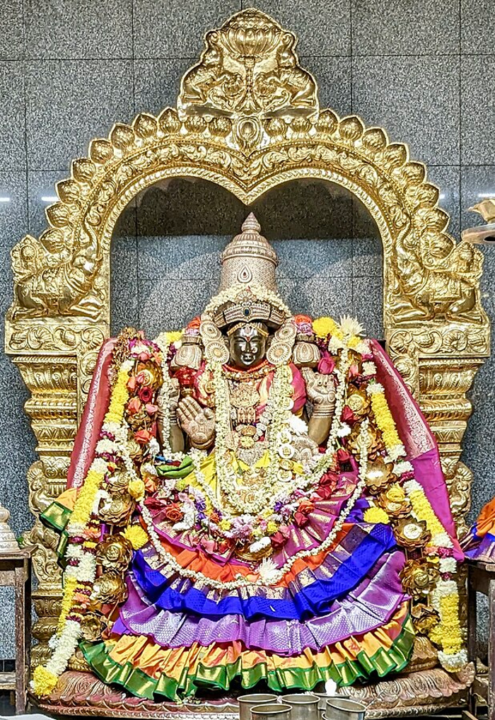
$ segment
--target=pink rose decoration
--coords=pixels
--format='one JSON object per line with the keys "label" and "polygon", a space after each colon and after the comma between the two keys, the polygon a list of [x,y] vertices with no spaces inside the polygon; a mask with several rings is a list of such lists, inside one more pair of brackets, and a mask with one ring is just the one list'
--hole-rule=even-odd
{"label": "pink rose decoration", "polygon": [[326,350],[325,350],[318,364],[317,369],[319,373],[324,374],[330,374],[334,371],[335,365],[335,361]]}
{"label": "pink rose decoration", "polygon": [[349,406],[345,406],[343,409],[341,418],[343,422],[347,423],[352,424],[356,421],[356,417]]}
{"label": "pink rose decoration", "polygon": [[138,413],[141,409],[142,408],[142,404],[139,398],[135,397],[129,401],[127,405],[127,409],[129,413],[134,414]]}
{"label": "pink rose decoration", "polygon": [[348,375],[351,379],[359,376],[360,374],[359,368],[357,364],[353,363],[349,368]]}
{"label": "pink rose decoration", "polygon": [[142,386],[138,392],[138,395],[140,399],[144,404],[148,403],[152,400],[153,396],[153,389],[149,386]]}

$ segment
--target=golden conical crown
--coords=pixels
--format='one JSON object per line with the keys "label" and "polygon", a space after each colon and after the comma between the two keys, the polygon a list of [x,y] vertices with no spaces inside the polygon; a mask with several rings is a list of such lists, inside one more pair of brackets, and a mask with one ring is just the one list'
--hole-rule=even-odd
{"label": "golden conical crown", "polygon": [[254,214],[250,213],[242,225],[241,233],[234,237],[224,250],[221,260],[222,264],[220,292],[237,284],[255,284],[263,286],[272,291],[277,291],[275,271],[278,264],[277,255],[266,239],[260,234],[261,228]]}

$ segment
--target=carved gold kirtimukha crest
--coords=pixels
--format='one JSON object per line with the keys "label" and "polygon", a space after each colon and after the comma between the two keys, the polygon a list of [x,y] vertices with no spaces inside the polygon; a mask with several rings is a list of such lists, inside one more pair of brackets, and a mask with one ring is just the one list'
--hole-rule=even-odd
{"label": "carved gold kirtimukha crest", "polygon": [[179,111],[188,114],[223,115],[235,118],[243,117],[310,116],[318,113],[317,87],[315,80],[309,72],[301,68],[295,50],[297,40],[293,33],[285,30],[265,14],[255,9],[248,9],[235,15],[218,30],[206,34],[206,46],[199,63],[187,72],[182,81],[178,105]]}

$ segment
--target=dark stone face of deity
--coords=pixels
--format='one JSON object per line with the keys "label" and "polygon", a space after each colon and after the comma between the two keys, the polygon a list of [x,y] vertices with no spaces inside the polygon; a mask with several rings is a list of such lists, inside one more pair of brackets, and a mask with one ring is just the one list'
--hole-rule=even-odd
{"label": "dark stone face of deity", "polygon": [[229,342],[230,360],[233,365],[240,369],[247,369],[257,364],[265,357],[267,346],[268,332],[264,326],[257,326],[249,324],[245,324],[234,329],[229,335]]}

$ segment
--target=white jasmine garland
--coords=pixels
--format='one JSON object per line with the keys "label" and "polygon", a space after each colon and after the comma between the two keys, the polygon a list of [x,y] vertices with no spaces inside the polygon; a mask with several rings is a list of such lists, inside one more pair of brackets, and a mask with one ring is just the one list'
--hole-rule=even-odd
{"label": "white jasmine garland", "polygon": [[111,422],[107,422],[102,425],[102,430],[110,434],[115,435],[115,434],[120,428],[121,427],[119,423]]}
{"label": "white jasmine garland", "polygon": [[364,376],[374,375],[372,376],[376,375],[377,369],[375,363],[371,361],[364,361],[362,367]]}
{"label": "white jasmine garland", "polygon": [[46,665],[46,669],[58,677],[65,669],[69,660],[73,653],[81,633],[80,623],[72,620],[66,620],[63,630],[59,637],[56,649]]}
{"label": "white jasmine garland", "polygon": [[69,537],[81,537],[86,529],[86,525],[83,523],[74,523],[72,522],[67,525],[66,531]]}
{"label": "white jasmine garland", "polygon": [[439,568],[441,573],[445,573],[454,574],[457,569],[457,561],[452,557],[445,557],[440,559]]}
{"label": "white jasmine garland", "polygon": [[468,661],[468,657],[466,649],[462,649],[458,652],[453,654],[448,654],[440,650],[438,652],[438,657],[441,664],[443,668],[450,672],[455,672],[460,670],[466,665]]}
{"label": "white jasmine garland", "polygon": [[404,489],[409,496],[412,492],[418,491],[423,492],[423,489],[421,485],[413,478],[411,479],[406,481],[403,485]]}
{"label": "white jasmine garland", "polygon": [[259,552],[259,551],[263,550],[271,545],[271,541],[270,538],[265,536],[259,540],[251,544],[249,547],[250,552],[255,553]]}
{"label": "white jasmine garland", "polygon": [[65,557],[69,559],[78,559],[82,557],[83,553],[83,549],[81,545],[77,544],[69,543],[66,549],[65,553]]}
{"label": "white jasmine garland", "polygon": [[104,439],[99,440],[96,446],[96,454],[102,454],[106,453],[111,454],[115,454],[117,451],[117,447],[115,443],[111,440],[107,438],[102,438]]}
{"label": "white jasmine garland", "polygon": [[401,443],[397,444],[397,445],[387,448],[387,454],[386,459],[385,457],[386,462],[396,462],[398,459],[407,455],[404,445]]}
{"label": "white jasmine garland", "polygon": [[83,551],[83,555],[80,557],[78,565],[69,565],[64,572],[67,577],[73,577],[80,582],[93,583],[96,576],[96,561],[94,555],[88,551]]}
{"label": "white jasmine garland", "polygon": [[106,461],[101,458],[97,458],[92,462],[90,470],[101,474],[105,474],[106,473],[108,468],[107,463]]}
{"label": "white jasmine garland", "polygon": [[433,597],[438,603],[441,597],[446,597],[452,595],[457,595],[458,591],[457,583],[453,580],[441,580],[433,592]]}
{"label": "white jasmine garland", "polygon": [[[162,384],[159,391],[157,399],[157,403],[161,410],[160,418],[162,434],[162,449],[159,444],[153,437],[148,445],[151,455],[154,457],[159,453],[161,449],[169,460],[181,462],[185,458],[186,454],[182,452],[173,452],[170,445],[171,424],[170,413],[173,412],[170,399],[172,394],[173,386],[168,363],[167,360],[170,344],[167,337],[168,333],[164,332],[159,335],[154,341],[160,349],[162,353]],[[176,348],[180,347],[180,341],[175,341],[174,345]]]}
{"label": "white jasmine garland", "polygon": [[337,355],[338,351],[344,348],[344,342],[335,336],[332,336],[329,341],[328,346],[329,352],[333,355]]}
{"label": "white jasmine garland", "polygon": [[374,381],[376,382],[370,382],[367,387],[367,392],[369,395],[378,394],[384,394],[384,388],[382,384],[381,386],[381,383]]}
{"label": "white jasmine garland", "polygon": [[[369,344],[365,341],[367,340],[363,340],[354,348],[357,353],[361,355],[368,354],[370,353],[370,349]],[[375,371],[376,373],[376,368]]]}
{"label": "white jasmine garland", "polygon": [[442,532],[434,535],[431,540],[431,544],[437,547],[442,548],[452,548],[453,544],[451,539],[447,532]]}
{"label": "white jasmine garland", "polygon": [[412,464],[408,461],[400,461],[395,464],[392,471],[395,475],[400,476],[405,473],[414,471]]}

